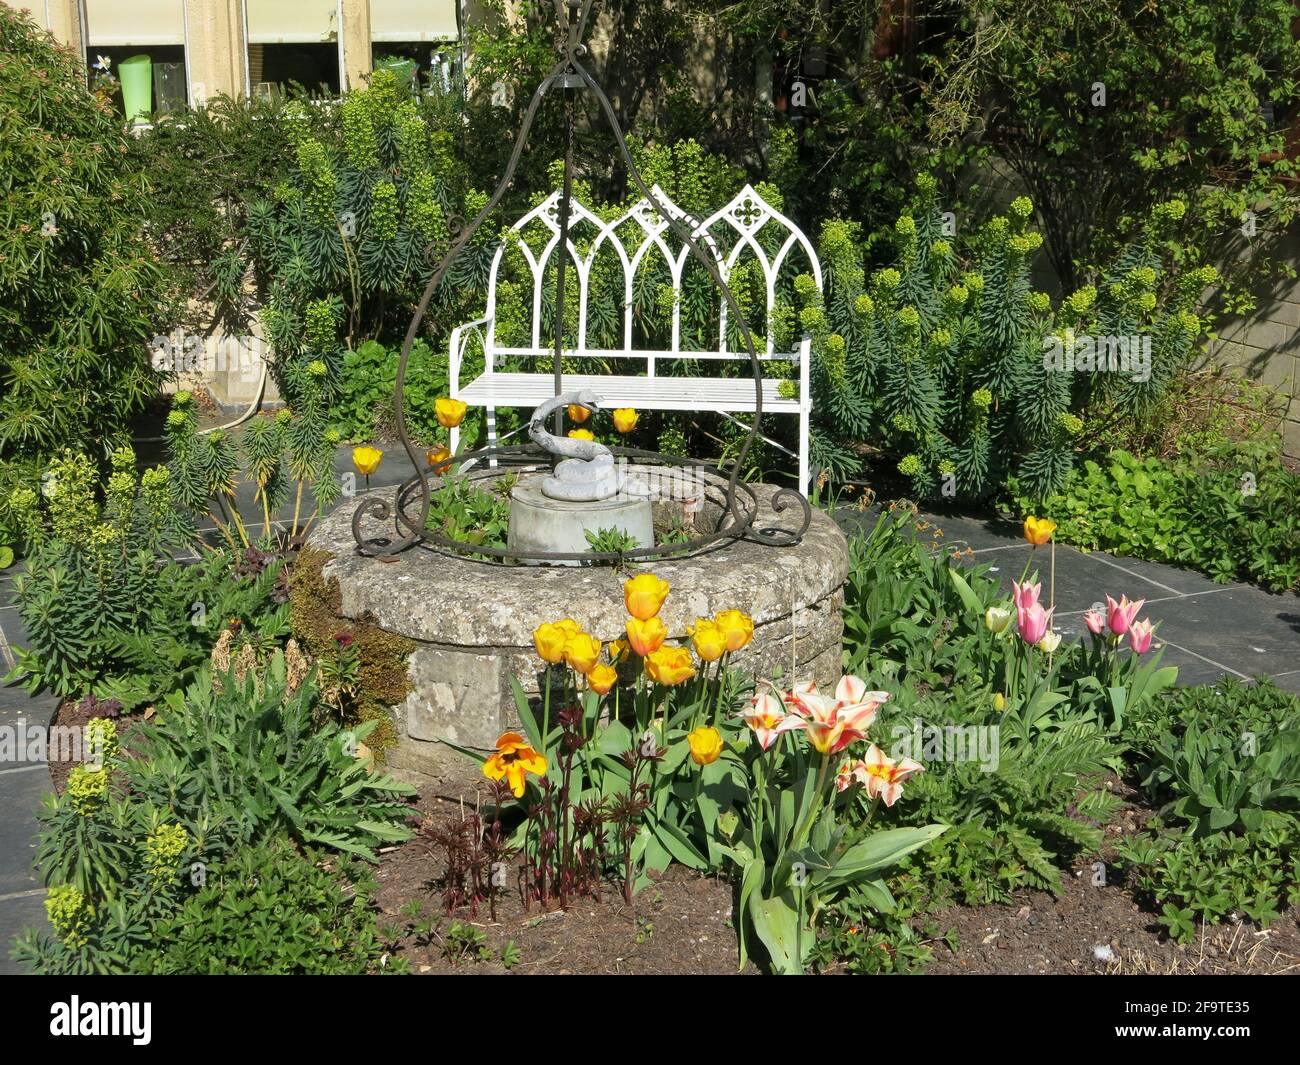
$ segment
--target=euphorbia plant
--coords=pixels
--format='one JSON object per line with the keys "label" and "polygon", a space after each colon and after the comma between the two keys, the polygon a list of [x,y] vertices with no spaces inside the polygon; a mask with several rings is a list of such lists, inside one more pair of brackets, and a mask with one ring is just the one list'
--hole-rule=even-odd
{"label": "euphorbia plant", "polygon": [[[743,825],[724,849],[741,870],[738,909],[742,966],[753,949],[755,937],[764,947],[774,970],[784,974],[799,974],[816,939],[819,915],[850,883],[873,898],[882,909],[893,905],[884,881],[872,876],[942,834],[947,825],[878,830],[871,824],[880,801],[891,807],[900,797],[903,781],[923,768],[911,759],[894,760],[865,738],[879,708],[889,693],[868,690],[860,678],[845,675],[829,696],[808,682],[783,693],[774,688],[758,693],[741,715],[752,736],[742,755],[751,782],[743,812]],[[860,758],[852,757],[849,749],[866,743]]]}

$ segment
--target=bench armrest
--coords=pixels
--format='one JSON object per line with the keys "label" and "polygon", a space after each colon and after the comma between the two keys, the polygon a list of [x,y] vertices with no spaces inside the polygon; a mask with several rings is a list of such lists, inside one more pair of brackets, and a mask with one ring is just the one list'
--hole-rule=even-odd
{"label": "bench armrest", "polygon": [[[462,324],[452,329],[449,342],[449,393],[454,399],[459,393],[459,379],[463,353],[463,336],[473,330],[478,330],[485,325],[490,327],[494,316],[488,315],[483,318]],[[493,370],[490,354],[487,358],[487,372]]]}

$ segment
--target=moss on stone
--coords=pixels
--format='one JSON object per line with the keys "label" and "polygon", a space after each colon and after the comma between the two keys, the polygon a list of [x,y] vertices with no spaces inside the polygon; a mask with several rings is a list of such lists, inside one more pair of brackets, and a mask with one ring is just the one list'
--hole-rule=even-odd
{"label": "moss on stone", "polygon": [[338,582],[324,578],[323,568],[333,557],[332,553],[304,547],[296,559],[290,578],[290,607],[292,632],[316,658],[335,654],[335,635],[343,630],[351,634],[359,668],[359,688],[356,721],[377,720],[379,724],[367,739],[367,745],[381,760],[383,751],[397,744],[398,738],[390,708],[404,702],[410,689],[407,673],[409,655],[417,648],[413,640],[387,632],[379,627],[371,613],[354,620],[343,617]]}

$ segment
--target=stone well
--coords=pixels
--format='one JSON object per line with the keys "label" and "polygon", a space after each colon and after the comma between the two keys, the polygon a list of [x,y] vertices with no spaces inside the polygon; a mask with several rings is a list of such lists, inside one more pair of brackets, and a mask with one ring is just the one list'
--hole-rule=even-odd
{"label": "stone well", "polygon": [[[337,582],[340,621],[368,621],[416,643],[408,662],[409,693],[403,705],[391,708],[399,743],[386,754],[392,772],[418,786],[436,778],[439,768],[461,757],[437,740],[488,749],[503,730],[516,724],[510,678],[517,677],[528,693],[537,693],[541,664],[532,644],[532,630],[543,621],[572,617],[603,642],[621,637],[626,616],[621,584],[636,568],[619,575],[607,566],[548,567],[489,564],[415,546],[390,562],[358,555],[350,526],[355,505],[340,506],[313,529],[308,546],[333,555],[321,570],[326,583]],[[788,678],[793,667],[799,678],[831,684],[841,673],[842,589],[848,570],[848,544],[835,522],[817,509],[800,545],[782,548],[731,540],[692,556],[656,562],[648,568],[671,583],[671,592],[660,614],[674,642],[686,639],[686,625],[722,609],[740,609],[755,618],[754,640],[732,663],[759,678],[779,671]],[[798,507],[776,515],[768,505],[775,488],[753,485],[762,508],[759,526],[796,528]],[[377,521],[363,529],[370,536],[385,533]]]}

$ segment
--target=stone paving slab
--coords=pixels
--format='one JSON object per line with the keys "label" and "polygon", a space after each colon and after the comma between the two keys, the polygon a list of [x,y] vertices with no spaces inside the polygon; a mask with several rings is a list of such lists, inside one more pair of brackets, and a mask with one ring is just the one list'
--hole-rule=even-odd
{"label": "stone paving slab", "polygon": [[33,872],[37,826],[34,815],[40,809],[42,796],[52,790],[48,768],[44,764],[15,766],[7,762],[0,770],[0,809],[11,811],[31,811],[25,818],[0,817],[0,896],[41,888],[41,884]]}
{"label": "stone paving slab", "polygon": [[[1147,600],[1142,614],[1160,623],[1156,633],[1156,645],[1164,645],[1164,663],[1179,666],[1179,684],[1214,683],[1226,674],[1239,677],[1272,676],[1290,690],[1300,691],[1300,596],[1293,593],[1273,594],[1242,582],[1218,584],[1199,572],[1163,564],[1057,545],[1055,555],[1055,624],[1068,637],[1084,633],[1082,614],[1107,596]],[[989,574],[998,578],[1006,596],[1028,566],[1030,574],[1038,570],[1044,602],[1050,597],[1051,547],[1035,548],[1024,541],[1019,524],[995,519],[922,513],[919,517],[936,525],[951,546],[970,546],[974,556],[972,564],[989,566]],[[842,525],[870,530],[875,523],[878,511],[841,510],[835,515]]]}
{"label": "stone paving slab", "polygon": [[29,928],[37,928],[48,932],[49,928],[44,906],[44,889],[37,889],[30,893],[25,892],[12,896],[0,896],[0,975],[25,975],[29,973],[10,958],[10,948],[14,939]]}

